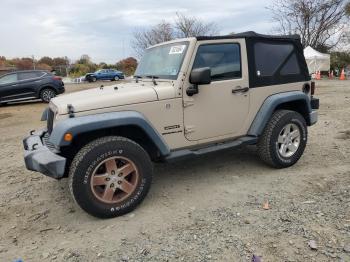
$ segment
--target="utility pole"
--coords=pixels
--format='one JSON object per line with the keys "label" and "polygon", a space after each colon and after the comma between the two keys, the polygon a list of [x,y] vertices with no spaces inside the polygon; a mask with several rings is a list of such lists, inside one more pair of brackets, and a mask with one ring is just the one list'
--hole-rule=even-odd
{"label": "utility pole", "polygon": [[35,66],[35,60],[33,59],[35,59],[34,55],[32,55],[33,67],[34,71],[36,69]]}

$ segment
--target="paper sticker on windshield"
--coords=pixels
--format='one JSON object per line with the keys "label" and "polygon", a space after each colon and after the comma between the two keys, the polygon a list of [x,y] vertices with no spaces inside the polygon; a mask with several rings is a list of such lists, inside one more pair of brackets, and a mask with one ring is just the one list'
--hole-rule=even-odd
{"label": "paper sticker on windshield", "polygon": [[169,55],[176,54],[182,54],[184,51],[186,47],[186,45],[180,45],[178,46],[172,46],[170,50]]}

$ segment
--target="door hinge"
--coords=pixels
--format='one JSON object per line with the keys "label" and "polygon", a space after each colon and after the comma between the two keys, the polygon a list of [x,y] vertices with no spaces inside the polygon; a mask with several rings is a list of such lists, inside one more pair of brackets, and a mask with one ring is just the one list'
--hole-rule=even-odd
{"label": "door hinge", "polygon": [[185,134],[189,134],[195,132],[195,126],[185,126]]}
{"label": "door hinge", "polygon": [[183,101],[183,106],[184,108],[194,105],[194,102],[191,100],[186,100],[188,101]]}

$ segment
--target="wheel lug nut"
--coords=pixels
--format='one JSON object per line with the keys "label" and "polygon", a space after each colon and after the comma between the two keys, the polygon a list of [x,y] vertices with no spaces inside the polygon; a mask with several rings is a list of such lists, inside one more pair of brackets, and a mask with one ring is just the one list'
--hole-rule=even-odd
{"label": "wheel lug nut", "polygon": [[122,181],[118,181],[119,186],[121,183],[122,185]]}
{"label": "wheel lug nut", "polygon": [[115,175],[115,171],[113,169],[111,172],[112,175]]}
{"label": "wheel lug nut", "polygon": [[110,181],[110,178],[108,177],[104,180],[109,181]]}
{"label": "wheel lug nut", "polygon": [[110,186],[112,189],[114,187],[114,183],[113,182]]}

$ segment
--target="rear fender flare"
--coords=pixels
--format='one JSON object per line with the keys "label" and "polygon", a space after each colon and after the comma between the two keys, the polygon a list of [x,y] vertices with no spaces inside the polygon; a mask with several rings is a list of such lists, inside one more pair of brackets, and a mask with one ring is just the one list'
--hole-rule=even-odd
{"label": "rear fender flare", "polygon": [[[292,92],[288,92],[276,94],[269,97],[265,100],[258,112],[248,132],[248,135],[253,136],[257,136],[261,135],[272,115],[278,106],[284,103],[296,101],[302,101],[303,106],[305,106],[308,113],[311,114],[312,110],[310,103],[310,99],[308,95],[300,91],[294,91]],[[305,120],[308,122],[311,120],[307,119]]]}

